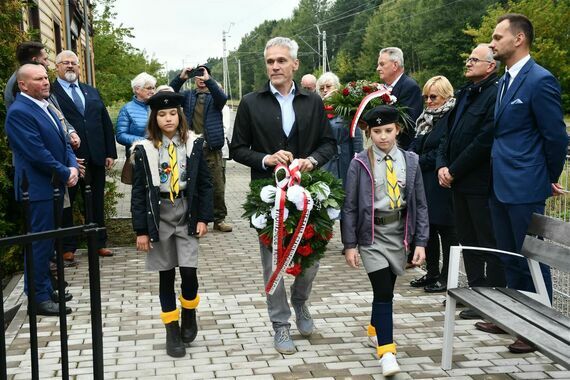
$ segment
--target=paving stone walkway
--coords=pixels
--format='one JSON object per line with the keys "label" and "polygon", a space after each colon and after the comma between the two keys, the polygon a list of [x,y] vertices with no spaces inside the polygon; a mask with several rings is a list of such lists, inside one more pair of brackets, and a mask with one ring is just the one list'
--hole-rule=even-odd
{"label": "paving stone walkway", "polygon": [[[184,358],[174,359],[165,354],[165,330],[159,318],[158,275],[144,271],[144,254],[137,253],[133,247],[115,249],[115,257],[101,259],[101,286],[105,367],[105,378],[156,379],[316,379],[382,379],[374,350],[366,345],[365,329],[369,319],[372,294],[365,271],[348,269],[340,252],[341,248],[338,228],[319,271],[310,301],[310,307],[317,329],[310,339],[303,339],[293,326],[291,331],[299,352],[285,357],[272,348],[272,332],[266,310],[258,248],[254,232],[241,217],[241,205],[248,190],[249,169],[230,161],[227,171],[227,189],[228,221],[235,225],[232,233],[211,232],[201,242],[199,277],[201,301],[198,311],[200,333]],[[422,274],[421,269],[413,269],[397,280],[395,300],[395,338],[399,351],[398,357],[403,371],[393,379],[475,379],[479,380],[518,379],[570,379],[570,372],[540,354],[513,355],[505,347],[513,340],[507,335],[492,335],[475,330],[472,321],[458,321],[453,369],[447,372],[440,369],[443,322],[443,294],[428,295],[407,285],[411,279]],[[79,255],[80,267],[65,270],[74,299],[68,304],[74,309],[68,320],[70,373],[74,379],[92,379],[92,362],[87,258],[84,253]],[[30,379],[29,331],[23,306],[7,331],[8,371],[10,379]],[[44,379],[60,377],[59,329],[57,317],[41,317],[39,321],[40,373]],[[8,297],[11,303],[24,301],[21,280]],[[128,216],[129,188],[120,186],[127,193],[119,208],[119,216]]]}

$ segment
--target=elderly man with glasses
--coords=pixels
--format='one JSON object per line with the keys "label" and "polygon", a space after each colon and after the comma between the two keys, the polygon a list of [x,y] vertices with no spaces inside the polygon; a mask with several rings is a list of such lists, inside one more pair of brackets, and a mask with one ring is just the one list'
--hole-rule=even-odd
{"label": "elderly man with glasses", "polygon": [[[79,59],[73,51],[64,50],[56,56],[56,67],[58,76],[53,83],[52,88],[66,119],[74,126],[82,141],[81,145],[76,152],[77,157],[84,159],[91,176],[93,221],[100,226],[105,226],[104,213],[104,194],[106,170],[111,168],[117,155],[112,122],[98,91],[93,87],[79,81]],[[104,231],[98,235],[97,249],[100,256],[112,256],[112,251],[106,248],[107,235]],[[78,243],[73,239],[65,239],[64,244],[64,252],[75,252]],[[64,226],[73,226],[72,207],[64,211],[63,222]],[[72,205],[77,192],[77,186],[68,191]],[[85,191],[85,181],[79,180],[80,188]]]}
{"label": "elderly man with glasses", "polygon": [[[493,138],[494,112],[497,93],[497,74],[498,64],[494,59],[488,44],[480,44],[471,53],[465,64],[465,76],[470,82],[456,93],[457,104],[451,116],[447,135],[441,144],[436,166],[440,186],[451,188],[452,193],[458,238],[461,245],[497,248],[492,227],[488,198],[491,172],[490,157]],[[502,261],[495,254],[487,252],[464,250],[464,260],[469,286],[504,287],[506,283]],[[446,283],[437,282],[426,287],[426,291],[446,291]],[[468,308],[460,313],[460,317],[467,319],[476,319],[480,317]]]}

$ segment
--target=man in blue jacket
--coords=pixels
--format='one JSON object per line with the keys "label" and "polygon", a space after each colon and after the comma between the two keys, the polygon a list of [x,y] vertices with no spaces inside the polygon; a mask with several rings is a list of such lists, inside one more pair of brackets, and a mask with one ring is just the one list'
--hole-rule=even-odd
{"label": "man in blue jacket", "polygon": [[[557,181],[564,166],[568,144],[568,138],[562,112],[560,84],[552,74],[534,61],[529,55],[534,35],[532,23],[526,16],[518,14],[507,14],[500,17],[493,33],[490,45],[496,59],[501,61],[506,67],[505,75],[499,80],[494,117],[495,121],[494,138],[491,155],[492,169],[492,192],[490,202],[491,213],[498,249],[513,252],[520,252],[533,213],[544,213],[546,198],[564,193]],[[508,288],[534,292],[534,286],[526,260],[518,257],[502,255]],[[510,352],[523,353],[534,349],[521,338],[509,346]],[[540,265],[550,298],[552,298],[552,280],[549,266]]]}
{"label": "man in blue jacket", "polygon": [[[22,200],[21,186],[24,176],[29,184],[28,190],[30,210],[29,217],[32,232],[40,232],[54,229],[55,214],[53,200],[53,180],[60,184],[60,193],[63,194],[64,186],[72,187],[76,185],[79,178],[78,164],[70,145],[66,140],[64,128],[55,112],[52,111],[46,98],[49,97],[50,85],[46,69],[42,64],[25,64],[18,69],[16,79],[21,93],[17,94],[15,100],[7,114],[5,129],[14,158],[16,200]],[[59,307],[55,301],[49,273],[49,264],[54,251],[54,240],[50,239],[32,243],[33,267],[33,274],[25,267],[25,292],[29,291],[29,276],[33,277],[38,315],[59,315]],[[71,308],[66,308],[66,314],[71,313]],[[61,206],[57,212],[63,211]]]}
{"label": "man in blue jacket", "polygon": [[201,65],[196,68],[184,68],[179,76],[174,78],[169,85],[178,92],[186,80],[194,76],[196,88],[192,90],[183,92],[184,97],[183,108],[189,126],[197,135],[203,135],[205,140],[204,153],[213,182],[214,190],[214,229],[223,232],[232,232],[232,225],[226,222],[227,210],[225,202],[225,172],[224,161],[222,157],[222,151],[225,141],[223,123],[222,110],[227,101],[227,96],[219,85],[211,76],[210,68],[205,65]]}

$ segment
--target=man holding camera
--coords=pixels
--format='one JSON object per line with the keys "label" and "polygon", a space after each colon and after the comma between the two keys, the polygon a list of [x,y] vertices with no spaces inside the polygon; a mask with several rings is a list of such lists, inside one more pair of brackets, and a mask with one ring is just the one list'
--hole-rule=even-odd
{"label": "man holding camera", "polygon": [[203,135],[205,140],[204,153],[213,181],[214,189],[214,229],[224,232],[232,232],[232,225],[225,222],[227,214],[227,208],[225,202],[225,187],[224,164],[221,150],[225,142],[223,123],[222,110],[227,101],[227,96],[216,81],[210,77],[210,68],[205,65],[201,65],[196,68],[184,68],[180,74],[171,81],[170,86],[178,92],[187,79],[194,78],[196,88],[183,92],[184,97],[183,108],[190,129],[199,135]]}

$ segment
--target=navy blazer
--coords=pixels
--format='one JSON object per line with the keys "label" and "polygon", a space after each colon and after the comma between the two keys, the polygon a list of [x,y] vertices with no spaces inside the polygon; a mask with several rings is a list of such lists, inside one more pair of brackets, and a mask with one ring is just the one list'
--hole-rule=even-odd
{"label": "navy blazer", "polygon": [[76,151],[77,157],[87,159],[89,163],[101,166],[105,166],[105,159],[110,158],[117,159],[117,154],[112,121],[102,100],[99,93],[95,88],[83,83],[79,83],[80,90],[82,91],[85,99],[85,111],[83,115],[78,111],[73,101],[61,86],[57,80],[52,84],[52,91],[56,96],[62,112],[68,121],[73,125],[81,140],[80,148]]}
{"label": "navy blazer", "polygon": [[24,172],[28,180],[30,201],[40,201],[53,199],[52,175],[56,175],[60,182],[62,191],[70,175],[70,167],[78,167],[74,154],[64,135],[63,127],[54,113],[49,111],[57,125],[57,129],[44,110],[31,100],[18,93],[15,102],[11,105],[6,118],[5,129],[14,158],[15,172],[14,186],[17,200],[21,200],[21,184]]}
{"label": "navy blazer", "polygon": [[[500,202],[510,204],[520,204],[542,202],[552,195],[551,184],[557,182],[564,166],[568,144],[568,139],[561,106],[561,96],[559,83],[551,73],[530,59],[523,67],[513,81],[501,101],[499,93],[496,103],[494,141],[492,149],[492,175],[494,192]],[[504,79],[504,75],[500,80],[498,86],[500,92]]]}
{"label": "navy blazer", "polygon": [[398,103],[406,107],[406,112],[410,118],[409,122],[410,122],[398,137],[398,144],[402,149],[407,150],[414,137],[416,121],[423,111],[423,100],[421,90],[415,80],[403,73],[402,75],[390,93],[397,98]]}

